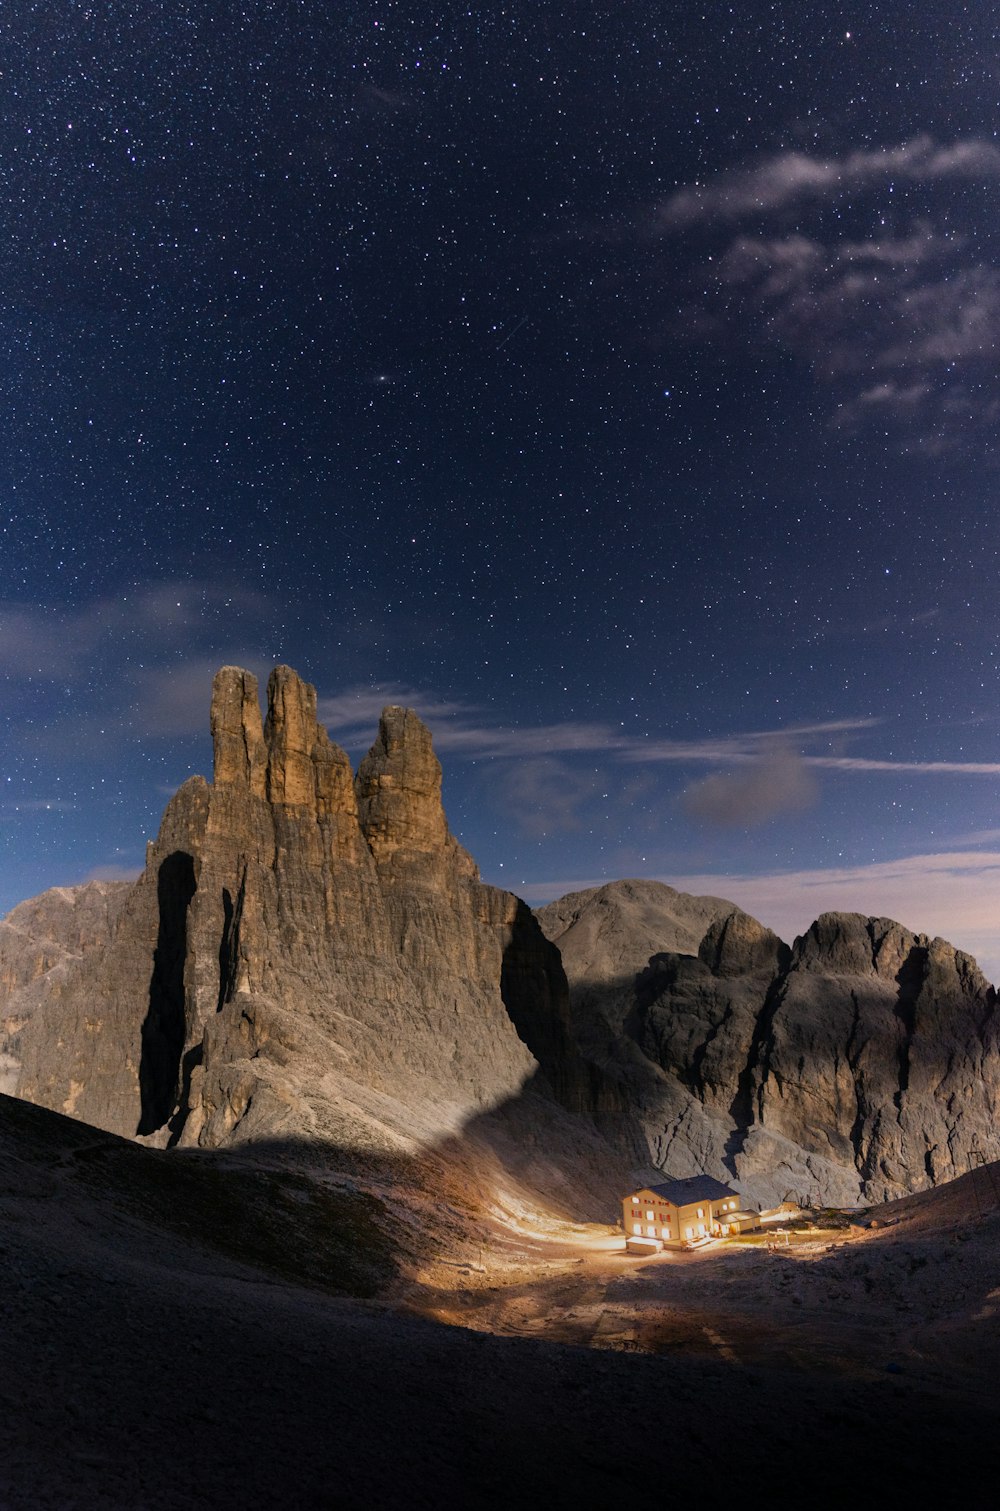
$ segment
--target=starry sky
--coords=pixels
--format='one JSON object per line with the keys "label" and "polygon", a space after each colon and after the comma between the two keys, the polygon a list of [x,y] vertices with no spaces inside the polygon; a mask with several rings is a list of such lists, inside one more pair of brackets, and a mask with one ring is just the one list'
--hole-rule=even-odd
{"label": "starry sky", "polygon": [[232,661],[262,675],[282,660],[316,684],[330,733],[359,759],[385,702],[414,705],[433,728],[451,824],[491,879],[535,902],[619,876],[649,876],[734,898],[790,938],[827,906],[887,914],[971,949],[1000,977],[997,426],[1000,419],[1000,72],[996,12],[981,3],[598,3],[276,0],[221,6],[194,0],[17,0],[0,14],[0,480],[0,675],[3,679],[0,911],[46,886],[136,873],[167,797],[193,770],[211,774],[207,718],[212,671]]}

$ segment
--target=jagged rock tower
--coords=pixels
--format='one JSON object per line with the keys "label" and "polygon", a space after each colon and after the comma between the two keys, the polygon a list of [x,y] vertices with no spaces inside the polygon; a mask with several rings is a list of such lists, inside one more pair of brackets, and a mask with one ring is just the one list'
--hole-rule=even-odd
{"label": "jagged rock tower", "polygon": [[529,1080],[582,1111],[591,1095],[583,1063],[569,1041],[566,984],[557,952],[544,938],[529,910],[512,895],[480,882],[475,864],[449,832],[441,802],[441,772],[426,729],[414,712],[391,706],[382,715],[376,741],[357,772],[316,721],[316,691],[285,666],[271,673],[263,725],[255,677],[226,666],[215,677],[211,709],[215,782],[193,777],[173,797],[108,947],[83,959],[50,989],[45,1006],[22,1027],[10,1050],[19,1066],[16,1094],[118,1132],[167,1143],[214,1145],[250,1137],[328,1139],[347,1146],[403,1146],[451,1133],[472,1115],[516,1097]]}

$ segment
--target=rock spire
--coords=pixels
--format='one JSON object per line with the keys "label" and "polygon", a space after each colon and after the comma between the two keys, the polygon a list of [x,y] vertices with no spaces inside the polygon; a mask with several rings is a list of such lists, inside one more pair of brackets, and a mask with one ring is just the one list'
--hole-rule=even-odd
{"label": "rock spire", "polygon": [[586,1101],[585,1075],[568,1039],[568,997],[558,955],[518,899],[481,883],[472,860],[450,834],[441,801],[441,771],[427,730],[413,711],[389,706],[355,781],[349,760],[318,722],[316,690],[289,668],[279,665],[269,677],[263,721],[255,676],[239,667],[223,667],[214,679],[210,715],[214,755],[214,783],[192,777],[173,798],[111,939],[64,973],[49,995],[44,1013],[19,1026],[16,1047],[0,1045],[18,1094],[117,1132],[168,1142],[215,1144],[253,1137],[317,1137],[323,1129],[353,1144],[430,1139],[518,1096],[529,1081],[551,1101],[554,1087],[570,1103]]}

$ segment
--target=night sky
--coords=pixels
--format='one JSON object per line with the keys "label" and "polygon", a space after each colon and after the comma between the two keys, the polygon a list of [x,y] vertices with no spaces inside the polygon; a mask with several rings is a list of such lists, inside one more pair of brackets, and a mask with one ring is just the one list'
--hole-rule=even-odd
{"label": "night sky", "polygon": [[317,686],[330,732],[359,759],[386,701],[415,705],[433,728],[451,825],[491,879],[535,901],[618,876],[648,876],[733,897],[790,937],[827,906],[886,913],[969,948],[1000,976],[997,428],[1000,421],[1000,52],[995,8],[981,3],[871,4],[383,3],[14,3],[0,12],[0,254],[3,712],[0,911],[46,886],[137,872],[167,796],[194,770],[210,775],[207,699],[216,666],[290,664]]}

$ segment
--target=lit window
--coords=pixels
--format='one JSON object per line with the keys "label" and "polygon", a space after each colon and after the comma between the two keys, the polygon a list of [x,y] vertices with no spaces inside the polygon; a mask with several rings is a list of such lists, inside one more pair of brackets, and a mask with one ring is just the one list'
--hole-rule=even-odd
{"label": "lit window", "polygon": [[654,1218],[654,1210],[646,1210],[646,1217],[647,1221],[652,1221]]}
{"label": "lit window", "polygon": [[638,1206],[639,1204],[639,1197],[634,1195],[631,1199],[633,1205]]}
{"label": "lit window", "polygon": [[662,1230],[662,1237],[665,1239],[669,1239],[670,1235],[670,1231],[668,1226],[664,1226]]}
{"label": "lit window", "polygon": [[697,1213],[698,1218],[704,1218],[704,1209],[699,1207]]}
{"label": "lit window", "polygon": [[641,1236],[642,1232],[642,1227],[641,1223],[634,1223],[633,1226],[633,1233],[638,1236]]}
{"label": "lit window", "polygon": [[650,1224],[647,1229],[647,1235],[652,1238],[656,1237],[655,1233],[655,1229],[654,1225]]}

